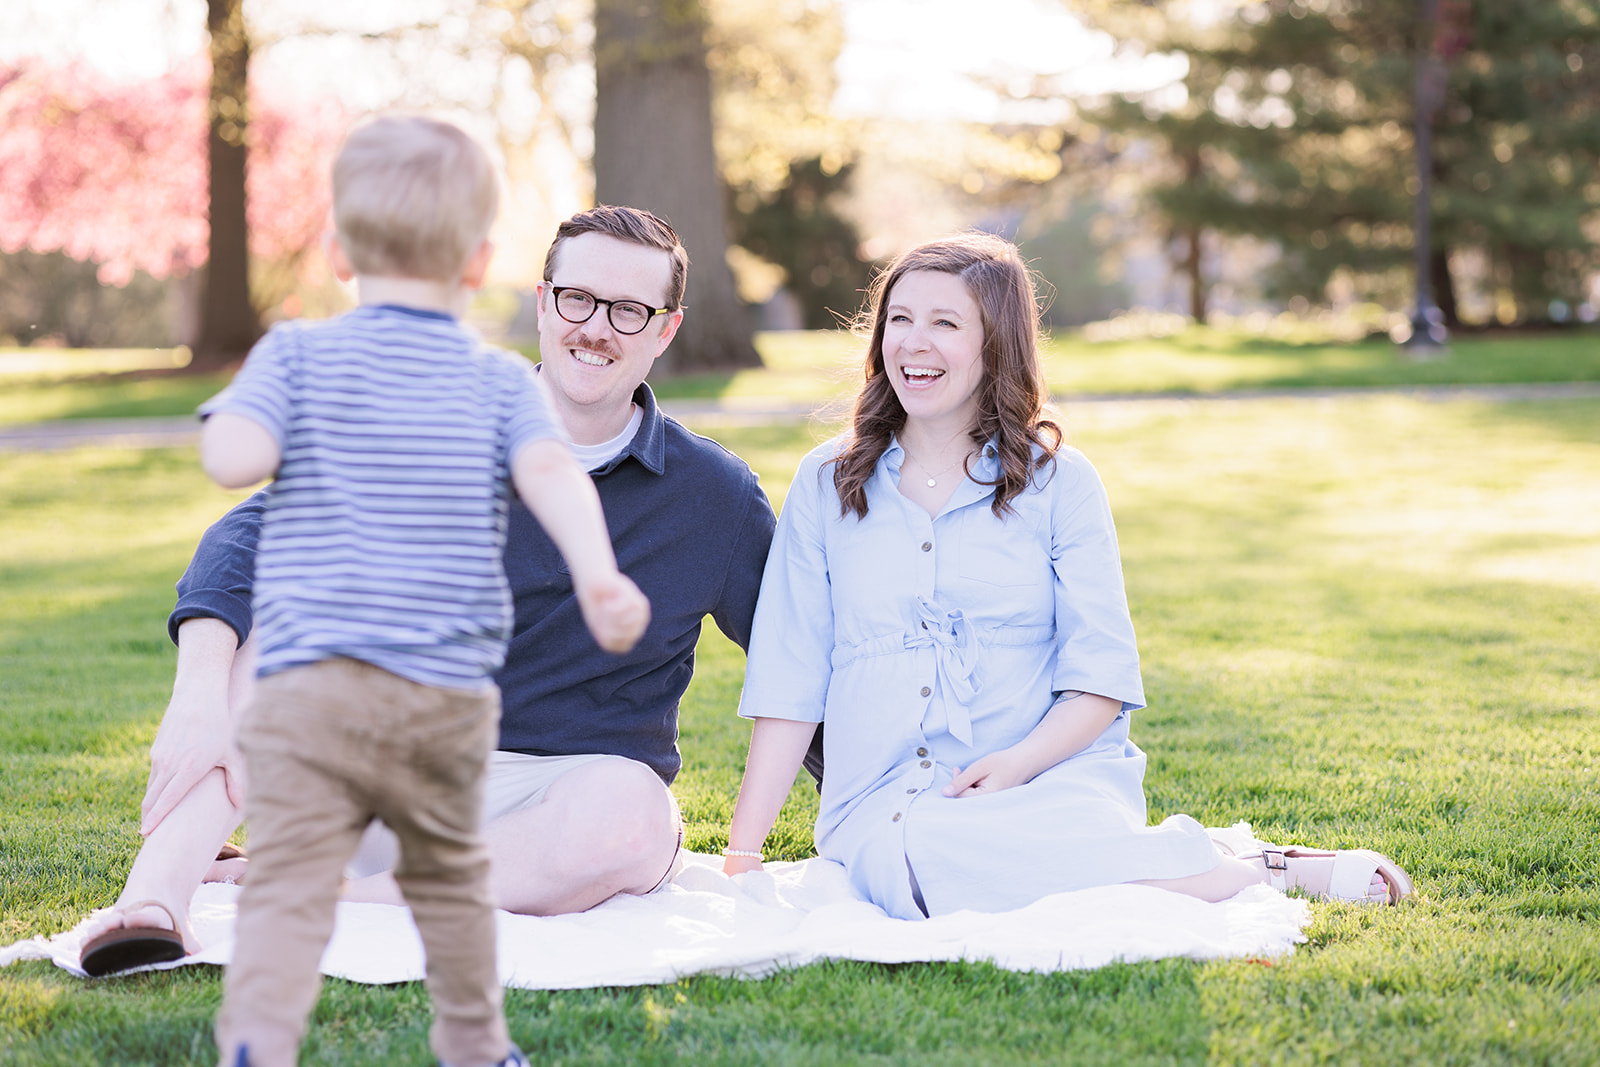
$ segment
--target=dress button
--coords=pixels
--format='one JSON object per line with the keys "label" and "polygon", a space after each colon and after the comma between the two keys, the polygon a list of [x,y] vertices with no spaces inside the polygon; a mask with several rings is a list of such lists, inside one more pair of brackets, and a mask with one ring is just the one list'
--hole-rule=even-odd
{"label": "dress button", "polygon": [[902,814],[897,812],[893,816],[892,821],[897,822],[901,820]]}
{"label": "dress button", "polygon": [[906,794],[912,795],[916,794],[918,791],[916,787],[911,787],[906,790]]}
{"label": "dress button", "polygon": [[916,751],[916,755],[920,757],[924,757],[928,755],[928,750],[924,747],[919,747]]}
{"label": "dress button", "polygon": [[931,542],[926,541],[921,544],[921,549],[923,552],[927,552],[931,551],[932,546]]}
{"label": "dress button", "polygon": [[920,691],[921,696],[926,697],[931,696],[931,687],[923,686]]}
{"label": "dress button", "polygon": [[931,762],[927,760],[921,760],[920,766],[925,769],[931,767]]}

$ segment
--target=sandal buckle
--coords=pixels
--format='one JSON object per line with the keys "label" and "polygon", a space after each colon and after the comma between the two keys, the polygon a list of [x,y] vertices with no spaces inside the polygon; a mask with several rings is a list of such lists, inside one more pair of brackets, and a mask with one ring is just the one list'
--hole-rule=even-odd
{"label": "sandal buckle", "polygon": [[1270,872],[1286,872],[1288,867],[1284,853],[1280,850],[1263,848],[1261,852],[1265,868]]}

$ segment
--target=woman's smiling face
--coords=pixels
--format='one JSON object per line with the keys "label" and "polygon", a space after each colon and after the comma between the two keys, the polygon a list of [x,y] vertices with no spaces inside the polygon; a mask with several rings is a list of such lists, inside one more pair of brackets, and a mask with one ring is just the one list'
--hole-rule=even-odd
{"label": "woman's smiling face", "polygon": [[912,271],[899,278],[886,296],[882,347],[884,370],[909,418],[947,425],[952,434],[971,427],[978,411],[977,392],[983,378],[983,329],[980,309],[964,281],[958,275],[935,271]]}

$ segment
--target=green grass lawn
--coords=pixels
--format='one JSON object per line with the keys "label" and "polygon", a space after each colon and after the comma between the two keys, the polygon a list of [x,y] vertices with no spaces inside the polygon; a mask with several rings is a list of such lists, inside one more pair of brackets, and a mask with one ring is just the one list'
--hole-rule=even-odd
{"label": "green grass lawn", "polygon": [[[1600,1032],[1600,400],[1437,403],[1385,397],[1069,407],[1071,437],[1100,467],[1116,509],[1151,707],[1135,716],[1135,737],[1148,753],[1152,820],[1183,810],[1211,825],[1245,818],[1272,840],[1381,848],[1415,876],[1419,897],[1398,910],[1317,904],[1309,942],[1285,959],[1117,965],[1090,972],[1019,976],[983,964],[883,966],[845,962],[801,968],[758,982],[699,977],[660,987],[507,994],[512,1033],[537,1061],[577,1064],[925,1064],[1595,1063]],[[0,939],[55,932],[113,898],[138,842],[135,826],[149,743],[168,692],[173,656],[162,629],[174,582],[203,526],[234,498],[205,484],[192,451],[87,450],[0,458]],[[209,1024],[220,994],[217,969],[205,967],[91,983],[34,962],[0,971],[0,1060],[10,1065],[211,1063]],[[684,770],[677,787],[694,849],[720,848],[748,731],[733,715],[743,660],[717,633],[707,634],[683,716]],[[307,1048],[307,1063],[426,1063],[427,1000],[419,985],[368,987],[327,983]],[[776,499],[817,429],[786,425],[717,430],[717,435],[751,461]],[[808,856],[812,793],[798,786],[772,841],[783,858]]]}
{"label": "green grass lawn", "polygon": [[[1046,345],[1045,367],[1052,391],[1059,394],[1201,394],[1247,389],[1585,381],[1600,381],[1600,330],[1545,335],[1466,336],[1457,340],[1443,359],[1416,363],[1388,341],[1337,343],[1314,339],[1277,339],[1238,331],[1201,328],[1168,337],[1092,342],[1075,333],[1065,334]],[[48,419],[187,415],[227,383],[227,375],[151,377],[136,371],[172,366],[170,350],[97,352],[18,349],[0,351],[0,425]],[[859,382],[861,343],[843,331],[758,334],[764,368],[652,381],[658,396],[677,399],[724,399],[732,405],[775,400],[806,404],[844,403]]]}

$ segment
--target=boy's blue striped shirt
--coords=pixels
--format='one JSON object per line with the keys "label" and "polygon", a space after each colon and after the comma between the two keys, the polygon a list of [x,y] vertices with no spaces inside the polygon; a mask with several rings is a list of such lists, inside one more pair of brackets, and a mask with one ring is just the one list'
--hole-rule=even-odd
{"label": "boy's blue striped shirt", "polygon": [[446,314],[383,305],[363,307],[329,321],[279,323],[258,344],[231,385],[200,408],[203,417],[226,411],[252,418],[275,436],[284,458],[271,489],[257,556],[254,598],[261,675],[335,656],[359,659],[423,684],[455,688],[481,688],[503,662],[512,609],[502,561],[509,493],[509,461],[521,447],[538,438],[566,439],[543,386],[526,360],[488,346]]}

